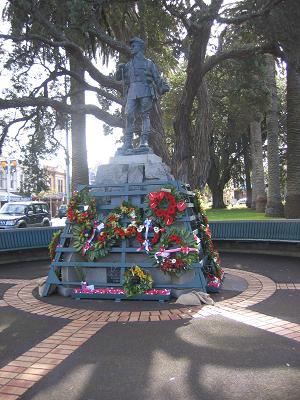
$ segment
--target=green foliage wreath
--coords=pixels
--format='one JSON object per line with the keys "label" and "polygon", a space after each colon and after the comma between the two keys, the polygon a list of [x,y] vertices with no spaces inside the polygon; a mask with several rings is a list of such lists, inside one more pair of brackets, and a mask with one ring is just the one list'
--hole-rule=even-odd
{"label": "green foliage wreath", "polygon": [[124,280],[123,287],[127,296],[129,297],[137,295],[142,294],[146,291],[151,289],[153,284],[153,280],[150,274],[142,269],[142,268],[137,265],[127,269],[124,274]]}
{"label": "green foliage wreath", "polygon": [[159,242],[154,247],[151,253],[152,256],[163,272],[177,275],[181,275],[184,271],[192,269],[192,264],[193,264],[199,261],[197,241],[192,233],[184,229],[168,228],[162,235]]}

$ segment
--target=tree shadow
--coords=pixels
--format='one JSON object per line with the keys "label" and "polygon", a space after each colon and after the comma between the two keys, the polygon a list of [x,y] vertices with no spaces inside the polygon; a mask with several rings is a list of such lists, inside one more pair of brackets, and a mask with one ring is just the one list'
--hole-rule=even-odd
{"label": "tree shadow", "polygon": [[114,399],[129,400],[166,400],[187,399],[191,400],[206,399],[248,399],[299,399],[299,390],[298,381],[300,362],[296,352],[300,350],[300,345],[275,335],[220,317],[213,317],[190,321],[174,321],[143,323],[112,323],[107,325],[43,379],[29,390],[22,399],[41,400],[61,397],[65,400],[110,400]]}

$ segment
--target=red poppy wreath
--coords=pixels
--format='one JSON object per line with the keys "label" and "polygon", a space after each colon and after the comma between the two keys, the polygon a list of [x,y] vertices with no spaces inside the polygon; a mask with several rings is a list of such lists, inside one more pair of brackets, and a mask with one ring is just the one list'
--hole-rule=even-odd
{"label": "red poppy wreath", "polygon": [[147,197],[148,205],[148,215],[150,216],[160,224],[169,226],[173,224],[174,220],[183,213],[186,208],[186,204],[183,198],[176,192],[175,188],[163,188],[156,192],[150,192]]}

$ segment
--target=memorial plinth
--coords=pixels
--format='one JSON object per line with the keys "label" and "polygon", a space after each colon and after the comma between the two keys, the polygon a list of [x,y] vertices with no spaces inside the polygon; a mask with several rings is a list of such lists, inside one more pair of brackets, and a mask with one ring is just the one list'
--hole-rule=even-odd
{"label": "memorial plinth", "polygon": [[[172,289],[172,294],[175,298],[184,291],[195,289],[206,291],[206,280],[203,274],[203,260],[192,265],[192,270],[184,272],[178,277],[161,271],[149,256],[145,250],[139,250],[140,246],[136,238],[123,238],[118,240],[107,255],[94,261],[89,261],[73,247],[72,230],[72,224],[67,222],[48,277],[43,295],[47,296],[50,285],[54,283],[61,286],[60,292],[69,295],[72,287],[78,287],[79,283],[75,267],[80,268],[85,275],[89,285],[97,287],[122,287],[125,269],[134,265],[138,265],[148,270],[152,276],[154,283],[154,288],[167,288]],[[186,204],[184,215],[176,220],[174,226],[197,234],[197,218],[194,205],[194,195],[187,186],[175,180],[168,167],[156,154],[149,153],[145,154],[118,155],[110,159],[109,165],[99,165],[95,184],[88,187],[90,196],[95,197],[98,214],[106,214],[126,201],[141,210],[142,216],[146,215],[146,207],[145,200],[149,193],[158,191],[162,188],[173,186],[183,197]],[[57,269],[61,270],[61,278],[57,278]]]}

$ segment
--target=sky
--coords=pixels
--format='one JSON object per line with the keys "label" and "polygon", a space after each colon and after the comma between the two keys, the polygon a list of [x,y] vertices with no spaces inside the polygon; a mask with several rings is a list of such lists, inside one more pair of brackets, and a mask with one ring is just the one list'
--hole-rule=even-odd
{"label": "sky", "polygon": [[[116,141],[120,139],[122,132],[118,127],[113,130],[114,133],[110,135],[104,135],[102,122],[93,117],[88,115],[86,118],[87,135],[87,150],[88,164],[91,169],[95,169],[100,164],[106,164],[115,153],[116,149],[122,145],[116,143]],[[65,168],[65,154],[63,150],[60,150],[57,155],[50,160],[45,160],[44,164]],[[13,158],[18,158],[20,154],[16,154],[15,147],[14,145],[12,150],[9,146],[4,146],[3,155],[6,156],[10,156]],[[10,83],[9,76],[4,76],[2,71],[0,82],[0,87],[1,91],[9,87]],[[97,101],[93,94],[86,92],[86,104],[97,104]],[[114,68],[114,65],[104,66],[101,64],[96,66],[101,70],[102,73],[107,74]],[[9,25],[1,22],[0,31],[2,33],[7,33],[9,29]],[[5,4],[4,0],[0,0],[0,16]],[[11,131],[11,135],[16,134],[16,129]],[[9,47],[6,46],[6,50],[9,51]]]}
{"label": "sky", "polygon": [[[86,120],[87,149],[88,157],[88,163],[90,168],[94,168],[100,164],[107,164],[110,158],[114,155],[117,148],[122,146],[116,143],[122,135],[122,130],[118,128],[113,128],[113,135],[104,135],[103,130],[103,125],[101,121],[92,116],[87,115]],[[93,96],[90,96],[88,92],[86,95],[86,103],[95,104],[97,103],[93,101]]]}

